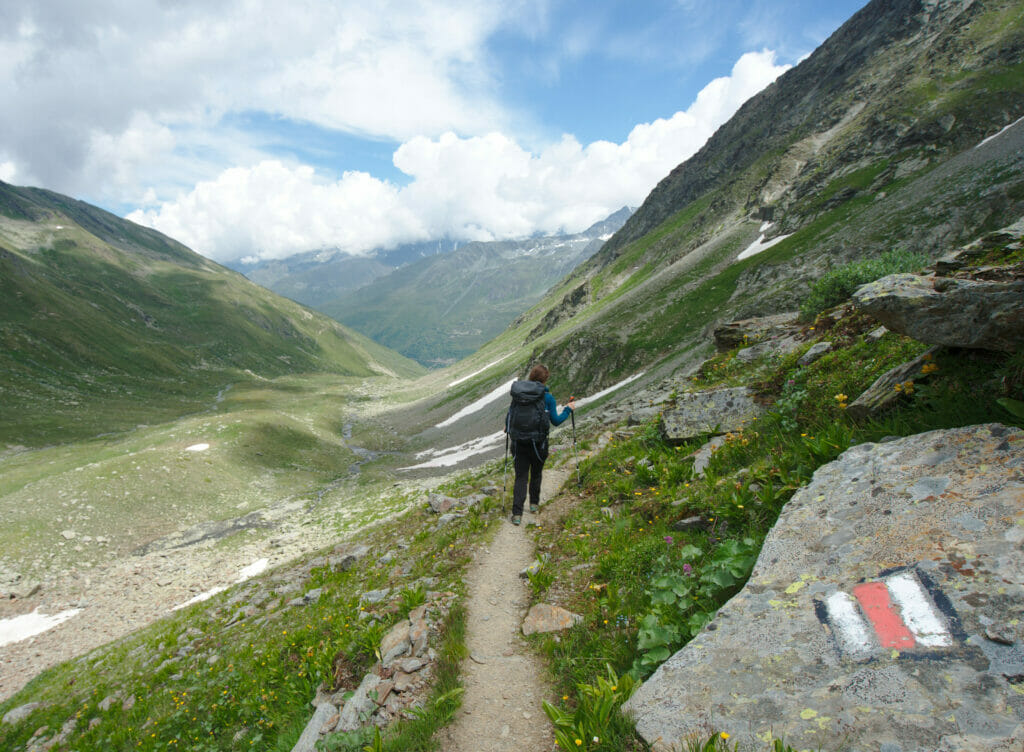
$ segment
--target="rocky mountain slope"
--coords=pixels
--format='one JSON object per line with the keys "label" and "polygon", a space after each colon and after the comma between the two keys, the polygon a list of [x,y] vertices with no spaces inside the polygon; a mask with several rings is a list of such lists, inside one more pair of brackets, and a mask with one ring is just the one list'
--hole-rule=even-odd
{"label": "rocky mountain slope", "polygon": [[1003,130],[1024,114],[1024,24],[1019,3],[1008,0],[921,2],[917,0],[876,0],[857,13],[813,54],[743,106],[697,153],[663,180],[623,228],[498,340],[492,352],[527,343],[574,392],[610,384],[638,368],[679,361],[681,350],[700,349],[714,323],[745,316],[794,309],[811,282],[835,266],[897,247],[931,256],[1015,220],[1024,206],[1022,128]]}
{"label": "rocky mountain slope", "polygon": [[431,367],[449,364],[471,353],[499,333],[518,315],[538,301],[549,288],[592,254],[626,221],[632,210],[624,208],[580,233],[532,238],[520,241],[473,242],[462,244],[419,244],[361,258],[335,255],[323,259],[310,254],[244,271],[252,280],[325,313],[392,349]]}
{"label": "rocky mountain slope", "polygon": [[382,373],[415,375],[419,366],[333,321],[267,291],[164,236],[93,207],[52,192],[0,184],[0,373],[0,445],[33,445],[62,442],[167,419],[208,407],[229,384],[296,373],[321,372],[360,376]]}
{"label": "rocky mountain slope", "polygon": [[305,252],[282,259],[249,262],[245,259],[228,265],[255,282],[281,295],[316,309],[322,304],[336,299],[343,293],[356,289],[405,265],[433,255],[448,253],[458,248],[460,242],[439,241],[405,244],[387,251],[379,249],[361,257],[330,249]]}

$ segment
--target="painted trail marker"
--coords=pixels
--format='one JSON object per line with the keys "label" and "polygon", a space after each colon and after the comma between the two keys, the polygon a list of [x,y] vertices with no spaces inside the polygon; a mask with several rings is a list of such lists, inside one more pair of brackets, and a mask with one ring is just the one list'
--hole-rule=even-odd
{"label": "painted trail marker", "polygon": [[829,596],[818,608],[819,618],[832,632],[842,652],[855,660],[865,660],[884,650],[897,650],[901,652],[916,652],[953,647],[954,642],[952,633],[943,615],[928,590],[911,569],[876,581],[865,582],[852,587],[852,593],[838,591]]}

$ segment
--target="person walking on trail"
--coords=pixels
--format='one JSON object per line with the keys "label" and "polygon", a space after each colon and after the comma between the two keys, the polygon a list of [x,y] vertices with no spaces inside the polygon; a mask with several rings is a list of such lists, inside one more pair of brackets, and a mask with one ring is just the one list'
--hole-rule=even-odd
{"label": "person walking on trail", "polygon": [[548,455],[548,432],[551,425],[558,426],[571,416],[575,406],[573,397],[559,414],[554,396],[545,386],[551,372],[544,365],[538,364],[532,367],[526,380],[514,381],[511,388],[512,403],[507,414],[505,431],[511,444],[515,475],[513,489],[512,522],[515,526],[521,524],[524,505],[528,493],[531,513],[539,513],[540,493],[543,467]]}

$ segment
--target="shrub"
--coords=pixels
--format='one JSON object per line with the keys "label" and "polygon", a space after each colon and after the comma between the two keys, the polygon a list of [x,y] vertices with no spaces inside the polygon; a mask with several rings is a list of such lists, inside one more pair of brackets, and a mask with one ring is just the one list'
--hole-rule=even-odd
{"label": "shrub", "polygon": [[831,270],[812,284],[810,292],[800,307],[801,319],[807,321],[812,320],[821,311],[839,304],[848,299],[859,286],[895,273],[916,271],[929,262],[926,256],[895,248],[878,257],[859,260]]}

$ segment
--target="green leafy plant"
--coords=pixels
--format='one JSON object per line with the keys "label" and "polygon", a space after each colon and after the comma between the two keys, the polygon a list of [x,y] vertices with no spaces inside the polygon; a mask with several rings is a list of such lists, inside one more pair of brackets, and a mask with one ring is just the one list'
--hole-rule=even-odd
{"label": "green leafy plant", "polygon": [[810,292],[800,307],[801,318],[807,322],[823,310],[837,305],[848,299],[859,286],[895,273],[916,271],[928,263],[927,257],[900,249],[894,249],[884,253],[878,257],[859,260],[833,269],[812,284]]}
{"label": "green leafy plant", "polygon": [[421,583],[414,586],[405,588],[399,594],[402,613],[407,614],[412,610],[426,602],[427,596],[426,590]]}
{"label": "green leafy plant", "polygon": [[[652,579],[648,590],[650,610],[640,621],[637,642],[640,655],[635,668],[643,674],[649,673],[670,656],[672,651],[697,634],[714,616],[725,595],[738,588],[746,580],[756,560],[759,546],[752,537],[740,540],[732,539],[721,542],[709,557],[697,546],[690,544],[684,545],[672,554],[666,554],[659,560],[663,571]],[[665,540],[671,547],[672,539],[668,536]]]}
{"label": "green leafy plant", "polygon": [[1024,401],[1007,398],[999,398],[997,403],[1017,418],[1024,419]]}
{"label": "green leafy plant", "polygon": [[598,676],[595,684],[578,684],[579,701],[575,709],[571,712],[559,708],[546,701],[542,706],[554,726],[556,741],[561,750],[577,749],[586,751],[607,750],[616,750],[620,748],[614,740],[618,738],[622,730],[616,728],[617,724],[629,724],[618,711],[623,703],[631,696],[636,687],[636,681],[628,673],[618,677],[610,665],[606,665],[606,677]]}
{"label": "green leafy plant", "polygon": [[532,571],[527,571],[527,577],[533,594],[535,598],[543,595],[550,587],[554,583],[555,576],[553,571],[542,563],[539,567]]}

